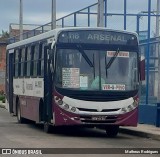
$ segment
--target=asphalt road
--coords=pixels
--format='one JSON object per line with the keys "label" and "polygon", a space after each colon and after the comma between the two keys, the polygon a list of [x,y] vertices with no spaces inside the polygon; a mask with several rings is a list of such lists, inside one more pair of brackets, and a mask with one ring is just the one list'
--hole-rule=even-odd
{"label": "asphalt road", "polygon": [[[4,109],[0,108],[0,148],[131,148],[135,149],[142,148],[160,148],[160,143],[159,141],[147,138],[142,138],[134,136],[123,134],[120,133],[116,138],[108,138],[105,133],[105,131],[97,129],[87,129],[81,128],[83,129],[69,128],[64,128],[59,131],[59,133],[55,133],[47,134],[43,131],[43,126],[41,125],[36,125],[32,123],[28,124],[18,124],[17,121],[16,117],[14,117],[10,116],[8,112]],[[77,155],[79,154],[64,155],[61,154],[57,155],[53,154],[51,155],[38,155],[41,156],[63,156],[67,157],[76,156],[90,157],[90,156],[94,157],[101,156],[107,156],[109,155],[103,154],[96,155],[92,154],[83,154]],[[112,155],[111,153],[109,156],[124,156],[124,154],[114,154],[114,151]],[[14,156],[23,156],[21,155],[11,155]],[[135,156],[135,154],[133,154],[129,156]],[[7,156],[5,155],[0,155],[0,157],[3,156]],[[144,154],[140,156],[146,156]],[[151,155],[154,156],[159,156],[157,155]],[[27,156],[31,156],[33,155],[29,155]]]}

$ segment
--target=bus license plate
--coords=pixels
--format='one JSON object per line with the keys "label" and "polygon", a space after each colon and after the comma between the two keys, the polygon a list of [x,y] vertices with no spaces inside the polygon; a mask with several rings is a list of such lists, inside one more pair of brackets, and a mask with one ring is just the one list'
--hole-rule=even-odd
{"label": "bus license plate", "polygon": [[93,115],[92,120],[97,121],[102,121],[106,120],[106,116],[94,116]]}

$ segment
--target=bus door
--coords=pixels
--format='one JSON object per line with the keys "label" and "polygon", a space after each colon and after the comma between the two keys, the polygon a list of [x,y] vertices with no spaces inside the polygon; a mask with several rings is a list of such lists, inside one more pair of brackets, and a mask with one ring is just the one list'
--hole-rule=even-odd
{"label": "bus door", "polygon": [[7,78],[6,83],[8,95],[9,108],[9,112],[12,113],[13,113],[13,81],[14,69],[14,65],[13,67],[14,63],[14,50],[10,50],[8,54],[7,55],[8,59],[7,57],[8,60],[6,61],[8,62],[7,65],[7,71],[8,69],[7,76],[8,74]]}
{"label": "bus door", "polygon": [[43,112],[44,110],[43,118],[45,121],[46,122],[50,123],[53,115],[52,98],[52,90],[53,82],[52,80],[53,76],[52,78],[51,66],[50,68],[51,62],[51,46],[49,45],[50,46],[45,46],[44,49],[44,105],[43,105],[44,107]]}

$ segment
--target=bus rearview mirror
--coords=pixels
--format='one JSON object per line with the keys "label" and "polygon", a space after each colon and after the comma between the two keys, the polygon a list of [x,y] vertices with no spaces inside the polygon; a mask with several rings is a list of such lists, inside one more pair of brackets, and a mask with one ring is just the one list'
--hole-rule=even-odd
{"label": "bus rearview mirror", "polygon": [[145,59],[144,59],[140,61],[140,80],[143,81],[145,80]]}

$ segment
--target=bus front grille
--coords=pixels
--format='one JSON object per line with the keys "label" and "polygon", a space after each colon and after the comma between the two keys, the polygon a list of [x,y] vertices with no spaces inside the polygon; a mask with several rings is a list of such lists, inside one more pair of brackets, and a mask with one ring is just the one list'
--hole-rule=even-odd
{"label": "bus front grille", "polygon": [[[92,112],[99,112],[97,109],[87,109],[83,108],[79,108],[78,107],[79,111]],[[101,111],[100,112],[114,112],[119,110],[121,108],[116,108],[118,109],[104,109]]]}

